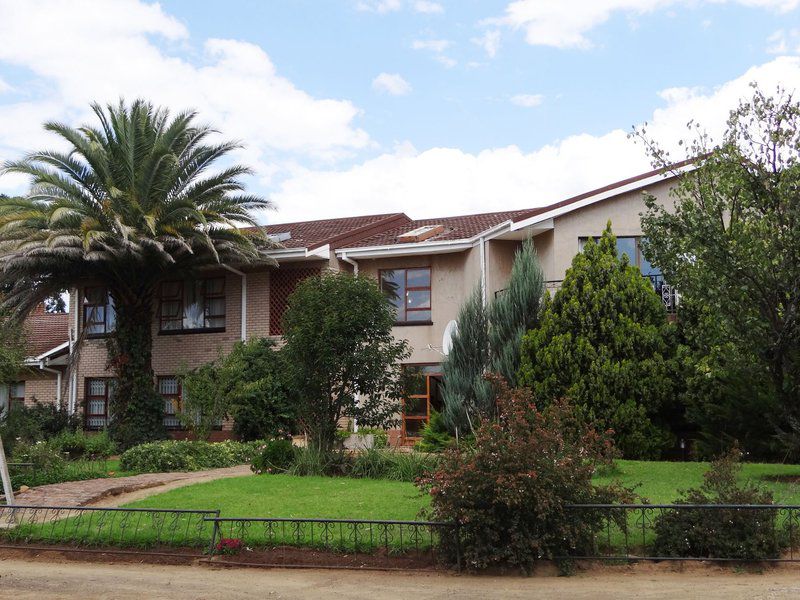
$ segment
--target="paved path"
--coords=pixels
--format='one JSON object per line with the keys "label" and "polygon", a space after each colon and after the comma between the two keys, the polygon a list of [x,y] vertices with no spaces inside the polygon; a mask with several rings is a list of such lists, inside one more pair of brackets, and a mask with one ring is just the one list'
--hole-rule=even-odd
{"label": "paved path", "polygon": [[[249,466],[243,465],[235,467],[192,472],[159,473],[143,474],[126,477],[97,479],[67,482],[40,486],[16,495],[17,503],[28,505],[55,506],[116,505],[120,495],[124,495],[125,501],[130,501],[169,489],[200,482],[229,477],[243,476],[251,473]],[[148,493],[139,491],[148,489]]]}

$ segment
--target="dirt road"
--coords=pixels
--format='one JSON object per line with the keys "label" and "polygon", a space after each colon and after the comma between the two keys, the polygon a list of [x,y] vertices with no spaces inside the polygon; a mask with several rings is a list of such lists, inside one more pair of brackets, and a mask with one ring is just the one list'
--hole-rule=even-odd
{"label": "dirt road", "polygon": [[800,572],[796,569],[774,569],[762,574],[737,573],[729,569],[703,568],[679,572],[669,569],[638,570],[621,567],[586,572],[570,577],[543,576],[527,577],[461,576],[453,574],[334,571],[312,570],[220,569],[203,566],[164,566],[141,564],[99,564],[79,562],[52,562],[37,560],[4,559],[0,563],[0,597],[18,600],[75,599],[137,599],[163,598],[171,600],[218,598],[233,600],[241,598],[310,599],[361,599],[380,600],[403,597],[417,600],[451,598],[465,599],[526,598],[614,599],[629,598],[779,599],[800,597]]}

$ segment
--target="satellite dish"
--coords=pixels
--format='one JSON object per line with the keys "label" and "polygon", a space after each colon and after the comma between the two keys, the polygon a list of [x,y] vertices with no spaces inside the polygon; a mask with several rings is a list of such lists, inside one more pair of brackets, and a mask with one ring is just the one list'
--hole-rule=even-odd
{"label": "satellite dish", "polygon": [[454,335],[456,335],[458,330],[457,323],[455,320],[451,320],[445,328],[443,336],[442,345],[442,352],[445,356],[448,355],[452,347],[452,340]]}

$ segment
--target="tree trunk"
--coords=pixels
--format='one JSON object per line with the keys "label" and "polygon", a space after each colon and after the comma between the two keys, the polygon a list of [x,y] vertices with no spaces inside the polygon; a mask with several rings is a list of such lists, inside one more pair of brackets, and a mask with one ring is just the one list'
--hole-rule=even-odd
{"label": "tree trunk", "polygon": [[122,450],[144,442],[163,439],[167,436],[163,423],[164,404],[155,387],[152,365],[152,331],[153,309],[152,293],[148,289],[134,298],[115,297],[116,319],[116,331],[108,339],[109,365],[116,374],[117,383],[110,400],[110,416],[109,433]]}

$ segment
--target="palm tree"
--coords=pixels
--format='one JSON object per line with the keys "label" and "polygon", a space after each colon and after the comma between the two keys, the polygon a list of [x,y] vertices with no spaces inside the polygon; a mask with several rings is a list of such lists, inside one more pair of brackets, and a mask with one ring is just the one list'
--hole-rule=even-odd
{"label": "palm tree", "polygon": [[154,317],[154,297],[158,284],[166,278],[190,274],[200,268],[221,263],[249,263],[268,260],[263,251],[271,244],[259,228],[241,229],[241,225],[256,226],[253,210],[271,208],[271,202],[245,193],[241,177],[251,172],[244,165],[220,166],[218,162],[239,146],[231,142],[212,142],[213,129],[195,124],[196,112],[186,111],[171,118],[167,110],[138,99],[129,106],[122,101],[116,106],[91,105],[99,125],[74,128],[52,121],[43,126],[67,142],[70,151],[43,150],[4,164],[1,172],[29,174],[33,184],[26,198],[0,198],[0,282],[9,288],[0,306],[22,318],[38,302],[84,280],[99,280],[105,283],[116,308],[116,330],[108,339],[109,360],[117,378],[110,431],[123,448],[163,436],[163,403],[153,387],[151,323]]}

